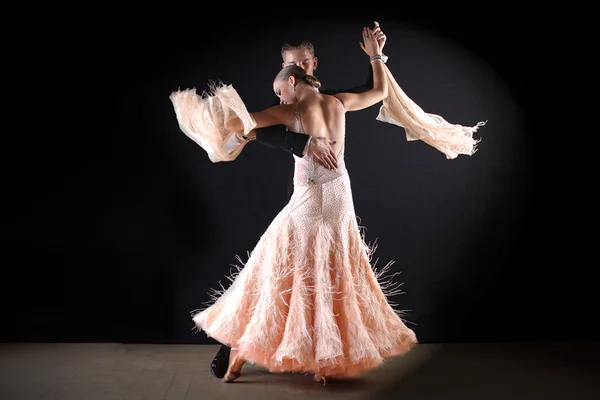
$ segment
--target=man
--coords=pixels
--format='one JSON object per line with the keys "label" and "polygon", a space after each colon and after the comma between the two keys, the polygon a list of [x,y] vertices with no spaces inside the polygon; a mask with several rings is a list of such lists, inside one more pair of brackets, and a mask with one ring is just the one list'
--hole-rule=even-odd
{"label": "man", "polygon": [[[287,130],[284,125],[264,128],[250,132],[246,140],[253,140],[270,147],[279,148],[291,154],[301,157],[310,155],[327,168],[333,169],[337,168],[337,158],[331,146],[335,143],[321,137],[312,137],[308,135]],[[314,47],[310,41],[304,40],[299,42],[291,41],[284,43],[281,49],[282,67],[295,64],[303,68],[307,74],[312,75],[317,68],[318,59],[315,55]],[[227,371],[229,364],[231,348],[222,344],[210,365],[211,373],[218,378],[223,378]],[[362,85],[347,89],[338,89],[334,90],[320,89],[321,93],[333,95],[342,92],[362,93],[373,88],[373,73],[369,62],[369,71],[367,81]],[[387,39],[379,25],[375,20],[373,30],[382,50]],[[288,186],[288,198],[292,196],[293,186],[293,169]],[[384,56],[384,63],[388,58]],[[280,104],[278,99],[276,104]]]}

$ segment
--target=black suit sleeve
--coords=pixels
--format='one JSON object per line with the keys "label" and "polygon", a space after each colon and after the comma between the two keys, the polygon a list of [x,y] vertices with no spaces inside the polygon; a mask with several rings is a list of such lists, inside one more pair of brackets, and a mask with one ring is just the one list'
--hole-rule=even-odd
{"label": "black suit sleeve", "polygon": [[[309,139],[309,135],[287,130],[284,125],[278,125],[257,129],[256,141],[269,147],[278,148],[295,155],[299,157],[303,157],[303,152]],[[280,104],[278,101],[271,106]]]}
{"label": "black suit sleeve", "polygon": [[267,146],[281,149],[287,152],[295,155],[299,157],[303,157],[303,152],[310,136],[305,134],[286,130],[285,125],[280,125],[276,126],[266,127],[257,130],[256,137],[256,141]]}

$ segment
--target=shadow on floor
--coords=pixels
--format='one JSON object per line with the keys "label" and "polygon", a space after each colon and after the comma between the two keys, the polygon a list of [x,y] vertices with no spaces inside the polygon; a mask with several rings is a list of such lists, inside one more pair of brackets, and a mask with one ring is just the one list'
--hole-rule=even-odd
{"label": "shadow on floor", "polygon": [[390,384],[383,387],[374,399],[399,398],[405,400],[458,399],[462,400],[537,399],[552,400],[556,399],[575,400],[600,399],[599,365],[600,344],[596,343],[573,344],[456,344],[440,346],[434,355],[416,369],[387,380]]}

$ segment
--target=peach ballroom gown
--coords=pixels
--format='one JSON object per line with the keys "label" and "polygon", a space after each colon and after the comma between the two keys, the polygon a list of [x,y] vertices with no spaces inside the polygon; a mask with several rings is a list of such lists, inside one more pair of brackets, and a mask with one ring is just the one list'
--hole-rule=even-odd
{"label": "peach ballroom gown", "polygon": [[[377,367],[387,358],[405,353],[417,342],[415,333],[405,325],[400,313],[394,309],[388,298],[398,287],[390,278],[386,283],[383,276],[391,263],[377,273],[371,265],[372,249],[364,242],[355,213],[349,176],[344,161],[344,144],[338,157],[338,168],[334,171],[328,170],[309,157],[295,157],[294,192],[288,203],[278,214],[261,237],[243,268],[231,276],[232,283],[228,288],[215,292],[212,303],[203,309],[194,311],[191,316],[197,328],[216,340],[237,350],[247,361],[259,364],[274,372],[297,372],[316,373],[324,376],[349,377]],[[182,130],[191,125],[185,116],[184,93],[172,95]],[[295,131],[304,132],[297,111]],[[215,96],[200,101],[218,101]],[[187,92],[189,101],[197,101],[190,96],[195,93]],[[244,114],[239,108],[233,113]],[[230,140],[222,136],[223,143]]]}

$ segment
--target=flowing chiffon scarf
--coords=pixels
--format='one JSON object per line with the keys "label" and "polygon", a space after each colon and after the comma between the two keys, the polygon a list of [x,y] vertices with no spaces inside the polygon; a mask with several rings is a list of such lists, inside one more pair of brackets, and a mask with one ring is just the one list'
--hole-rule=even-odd
{"label": "flowing chiffon scarf", "polygon": [[[195,89],[173,91],[169,97],[172,102],[180,129],[207,152],[209,158],[213,163],[232,161],[236,159],[248,142],[242,139],[234,132],[226,128],[225,124],[230,118],[239,117],[242,121],[244,128],[243,135],[248,134],[257,124],[248,111],[244,103],[232,85],[220,83],[210,83],[208,91],[198,95]],[[395,125],[404,129],[407,141],[420,140],[440,151],[449,159],[453,159],[460,155],[474,155],[480,140],[473,138],[473,134],[488,121],[479,122],[474,126],[466,126],[450,123],[438,115],[425,112],[405,94],[396,81],[389,69],[384,66],[388,84],[388,96],[383,100],[376,120]]]}

